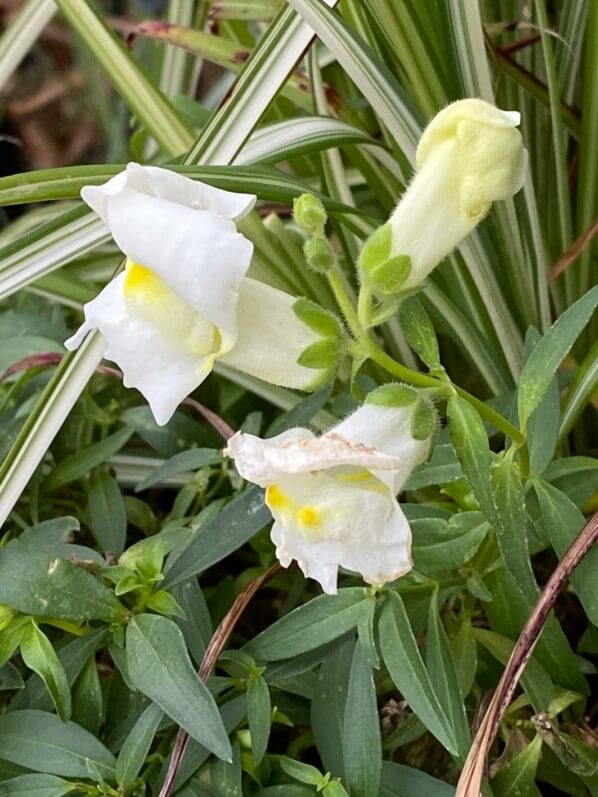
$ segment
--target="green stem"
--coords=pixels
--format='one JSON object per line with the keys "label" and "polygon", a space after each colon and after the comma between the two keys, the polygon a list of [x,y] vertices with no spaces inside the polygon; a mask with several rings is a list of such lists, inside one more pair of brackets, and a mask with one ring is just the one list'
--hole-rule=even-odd
{"label": "green stem", "polygon": [[[414,371],[399,363],[370,340],[367,344],[366,350],[369,357],[388,372],[397,377],[416,386],[427,387],[446,387],[448,383],[437,378]],[[523,447],[525,443],[525,436],[513,425],[499,413],[477,398],[459,386],[452,385],[457,394],[466,400],[476,408],[480,415],[513,440],[516,445]]]}
{"label": "green stem", "polygon": [[[370,292],[363,288],[360,293],[358,312],[356,312],[354,304],[348,295],[343,284],[341,275],[337,269],[331,269],[327,274],[328,280],[337,302],[349,326],[358,346],[364,354],[391,374],[413,385],[425,388],[446,388],[452,384],[443,379],[417,372],[399,363],[374,342],[362,324],[364,313],[369,311],[371,296]],[[480,415],[511,439],[516,446],[522,450],[521,459],[525,460],[527,453],[525,446],[526,439],[524,434],[499,413],[459,386],[451,385],[457,394],[466,400],[476,408]]]}
{"label": "green stem", "polygon": [[354,305],[345,288],[340,272],[335,267],[327,272],[327,276],[329,284],[339,307],[348,324],[351,331],[357,340],[361,339],[364,334],[357,314],[355,310]]}
{"label": "green stem", "polygon": [[358,297],[358,306],[357,311],[360,324],[363,329],[367,329],[369,325],[371,310],[372,292],[364,285],[362,285]]}

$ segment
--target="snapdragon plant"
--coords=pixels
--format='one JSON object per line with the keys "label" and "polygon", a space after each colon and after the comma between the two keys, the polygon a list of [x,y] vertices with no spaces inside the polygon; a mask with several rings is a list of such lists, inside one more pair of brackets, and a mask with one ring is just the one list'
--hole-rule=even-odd
{"label": "snapdragon plant", "polygon": [[[440,3],[340,0],[169,0],[161,11],[139,0],[122,20],[118,3],[100,7],[87,0],[28,0],[0,37],[0,86],[10,101],[28,52],[42,82],[46,24],[67,38],[88,90],[85,107],[105,144],[107,163],[28,171],[0,179],[1,205],[35,205],[0,230],[0,524],[0,795],[119,797],[308,797],[464,797],[549,794],[594,795],[598,769],[591,689],[598,621],[595,426],[595,223],[596,53],[598,14],[593,5],[536,2],[533,10],[501,1],[488,8],[463,0]],[[111,27],[133,32],[127,49]]]}

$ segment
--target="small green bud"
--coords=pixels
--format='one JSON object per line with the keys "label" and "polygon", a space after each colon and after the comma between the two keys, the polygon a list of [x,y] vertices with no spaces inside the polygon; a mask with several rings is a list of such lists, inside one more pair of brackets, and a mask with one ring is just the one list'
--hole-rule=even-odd
{"label": "small green bud", "polygon": [[322,237],[313,237],[306,241],[304,245],[304,255],[308,266],[314,271],[318,273],[326,273],[335,265],[336,257],[328,240]]}
{"label": "small green bud", "polygon": [[397,383],[390,383],[377,388],[369,393],[365,403],[380,406],[392,407],[396,408],[409,406],[415,403],[418,399],[418,395],[416,390],[408,385]]}
{"label": "small green bud", "polygon": [[436,411],[433,405],[428,401],[422,398],[419,398],[411,419],[411,427],[412,435],[415,440],[423,441],[427,440],[434,435],[438,427],[438,419]]}
{"label": "small green bud", "polygon": [[295,221],[300,228],[310,235],[322,235],[327,219],[327,214],[321,200],[312,194],[307,193],[302,195],[294,200],[293,209]]}

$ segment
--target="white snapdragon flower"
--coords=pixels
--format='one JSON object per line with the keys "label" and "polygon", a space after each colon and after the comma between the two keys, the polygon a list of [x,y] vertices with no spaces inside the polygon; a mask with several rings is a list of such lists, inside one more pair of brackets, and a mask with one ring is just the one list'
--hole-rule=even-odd
{"label": "white snapdragon flower", "polygon": [[286,568],[294,558],[306,576],[317,579],[326,593],[336,593],[338,566],[360,573],[366,582],[378,585],[392,581],[411,570],[411,532],[408,522],[395,497],[415,467],[427,458],[436,424],[433,409],[409,387],[391,384],[371,393],[365,405],[324,435],[317,437],[307,429],[294,428],[268,440],[240,432],[230,439],[225,453],[234,459],[237,470],[245,479],[266,488],[266,502],[274,518],[271,534],[280,563]]}
{"label": "white snapdragon flower", "polygon": [[390,294],[414,288],[464,239],[485,216],[493,202],[509,198],[519,191],[523,184],[528,157],[519,130],[520,116],[519,112],[505,112],[480,99],[463,99],[450,104],[433,118],[420,139],[416,154],[416,173],[387,223],[377,230],[366,243],[360,257],[360,266],[363,277],[376,292]]}
{"label": "white snapdragon flower", "polygon": [[[85,305],[85,323],[65,344],[68,349],[77,349],[88,331],[98,328],[106,342],[105,356],[121,366],[125,386],[138,388],[149,403],[157,423],[166,424],[181,401],[208,376],[217,360],[279,385],[305,390],[317,385],[326,371],[325,353],[334,349],[332,340],[321,333],[313,310],[305,322],[295,311],[296,298],[246,276],[251,263],[253,244],[237,230],[236,223],[254,207],[256,196],[219,190],[166,169],[133,164],[101,186],[83,187],[81,197],[102,218],[118,246],[127,257],[125,270],[114,278],[95,299]],[[304,365],[297,361],[315,345],[315,356],[304,358]]]}

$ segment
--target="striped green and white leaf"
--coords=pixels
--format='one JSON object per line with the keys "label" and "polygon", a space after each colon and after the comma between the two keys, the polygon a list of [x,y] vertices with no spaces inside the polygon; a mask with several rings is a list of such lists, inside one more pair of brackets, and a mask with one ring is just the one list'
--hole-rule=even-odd
{"label": "striped green and white leaf", "polygon": [[[291,72],[313,40],[315,34],[291,8],[282,7],[246,63],[226,102],[210,119],[202,131],[201,135],[189,153],[187,162],[193,164],[231,163],[234,159]],[[324,0],[327,4],[334,7],[338,0]]]}
{"label": "striped green and white leaf", "polygon": [[56,5],[54,0],[28,0],[5,30],[0,38],[0,89],[2,89],[7,81],[35,43],[40,34],[56,12]]}
{"label": "striped green and white leaf", "polygon": [[86,207],[80,205],[28,233],[17,241],[0,250],[0,299],[5,298],[35,281],[40,277],[57,269],[79,256],[86,253],[111,240],[111,236],[103,222]]}
{"label": "striped green and white leaf", "polygon": [[192,145],[194,136],[193,131],[188,128],[170,101],[150,79],[145,73],[135,59],[85,0],[55,0],[70,24],[105,71],[110,81],[132,111],[156,140],[167,155],[178,156]]}

